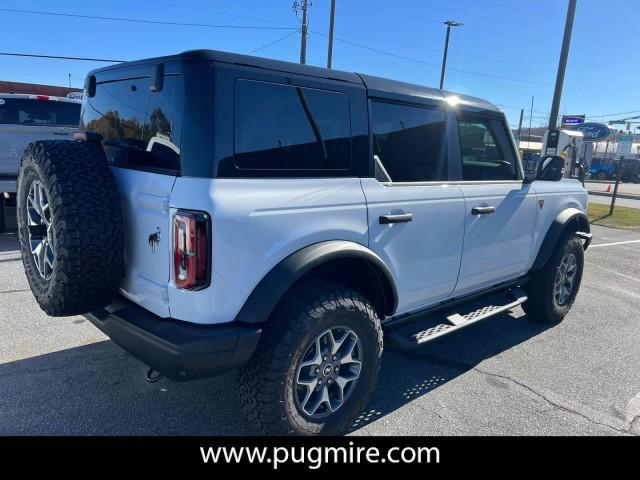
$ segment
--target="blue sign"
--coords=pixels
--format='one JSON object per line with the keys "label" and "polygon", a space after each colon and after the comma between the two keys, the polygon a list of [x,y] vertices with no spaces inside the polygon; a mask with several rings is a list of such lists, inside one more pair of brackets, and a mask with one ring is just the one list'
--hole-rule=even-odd
{"label": "blue sign", "polygon": [[595,142],[599,141],[604,140],[609,136],[610,132],[609,127],[605,124],[590,122],[577,125],[571,127],[571,129],[582,132],[583,133],[584,141],[591,142]]}
{"label": "blue sign", "polygon": [[585,122],[585,115],[573,116],[564,115],[562,118],[562,125],[565,126],[581,124]]}

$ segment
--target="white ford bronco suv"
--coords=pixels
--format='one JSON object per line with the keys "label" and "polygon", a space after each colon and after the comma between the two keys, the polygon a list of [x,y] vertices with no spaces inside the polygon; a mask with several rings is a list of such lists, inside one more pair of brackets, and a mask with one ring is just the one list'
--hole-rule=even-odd
{"label": "white ford bronco suv", "polygon": [[239,368],[240,399],[250,417],[267,433],[336,434],[346,431],[359,414],[375,386],[384,344],[409,349],[520,305],[532,319],[558,323],[567,314],[578,292],[583,269],[583,253],[590,241],[586,191],[576,179],[563,179],[564,159],[545,157],[534,171],[524,172],[503,112],[480,99],[386,79],[215,51],[192,51],[172,56],[124,63],[91,72],[87,77],[78,140],[33,142],[23,155],[18,184],[18,223],[23,262],[32,291],[43,310],[53,316],[84,314],[115,342],[150,367],[148,379],[192,380]]}

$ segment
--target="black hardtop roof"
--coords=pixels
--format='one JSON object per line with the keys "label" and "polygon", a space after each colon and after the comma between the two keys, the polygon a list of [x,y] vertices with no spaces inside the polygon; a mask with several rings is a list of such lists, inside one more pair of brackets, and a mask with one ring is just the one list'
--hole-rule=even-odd
{"label": "black hardtop roof", "polygon": [[380,77],[313,66],[241,54],[205,49],[187,51],[172,55],[120,63],[94,70],[88,74],[92,75],[104,71],[113,71],[124,67],[173,61],[201,61],[218,62],[241,65],[294,74],[310,76],[318,78],[348,82],[365,86],[373,96],[386,96],[390,94],[400,97],[410,97],[425,100],[442,101],[446,98],[456,97],[460,105],[481,110],[500,112],[501,110],[493,104],[479,98],[447,91]]}

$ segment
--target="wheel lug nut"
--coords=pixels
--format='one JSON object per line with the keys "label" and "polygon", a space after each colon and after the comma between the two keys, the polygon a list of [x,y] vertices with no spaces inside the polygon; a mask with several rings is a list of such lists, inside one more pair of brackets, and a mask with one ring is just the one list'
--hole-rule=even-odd
{"label": "wheel lug nut", "polygon": [[337,357],[336,355],[333,355],[332,360],[335,361],[336,361]]}
{"label": "wheel lug nut", "polygon": [[320,370],[318,366],[317,368],[316,366],[315,371],[316,374],[319,373]]}
{"label": "wheel lug nut", "polygon": [[323,361],[326,361],[327,360],[327,356],[325,356],[327,355],[323,356]]}

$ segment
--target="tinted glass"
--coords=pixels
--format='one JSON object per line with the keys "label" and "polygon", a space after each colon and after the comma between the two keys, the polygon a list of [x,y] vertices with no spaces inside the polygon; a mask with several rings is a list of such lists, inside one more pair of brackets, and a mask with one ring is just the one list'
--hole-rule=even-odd
{"label": "tinted glass", "polygon": [[373,149],[393,182],[440,181],[445,181],[449,178],[446,157],[446,139],[445,135],[446,125],[445,112],[382,102],[372,102],[373,132]]}
{"label": "tinted glass", "polygon": [[351,138],[349,103],[347,95],[336,92],[246,80],[239,80],[236,85],[235,120],[235,166],[242,169],[277,170],[332,170],[349,169],[351,161]]}
{"label": "tinted glass", "polygon": [[463,180],[512,180],[517,178],[515,160],[504,143],[501,145],[497,130],[491,120],[474,119],[466,120],[458,120],[463,172]]}
{"label": "tinted glass", "polygon": [[78,127],[80,116],[80,104],[61,101],[11,98],[0,98],[0,124],[13,124],[33,126],[46,126],[50,125],[71,126]]}
{"label": "tinted glass", "polygon": [[152,81],[148,78],[131,79],[97,84],[96,95],[88,100],[87,106],[83,112],[82,127],[88,131],[99,133],[103,138],[103,143],[109,161],[123,167],[148,167],[156,169],[175,171],[179,170],[180,146],[181,109],[183,98],[183,78],[177,75],[165,76],[162,92],[152,92],[148,89]]}

